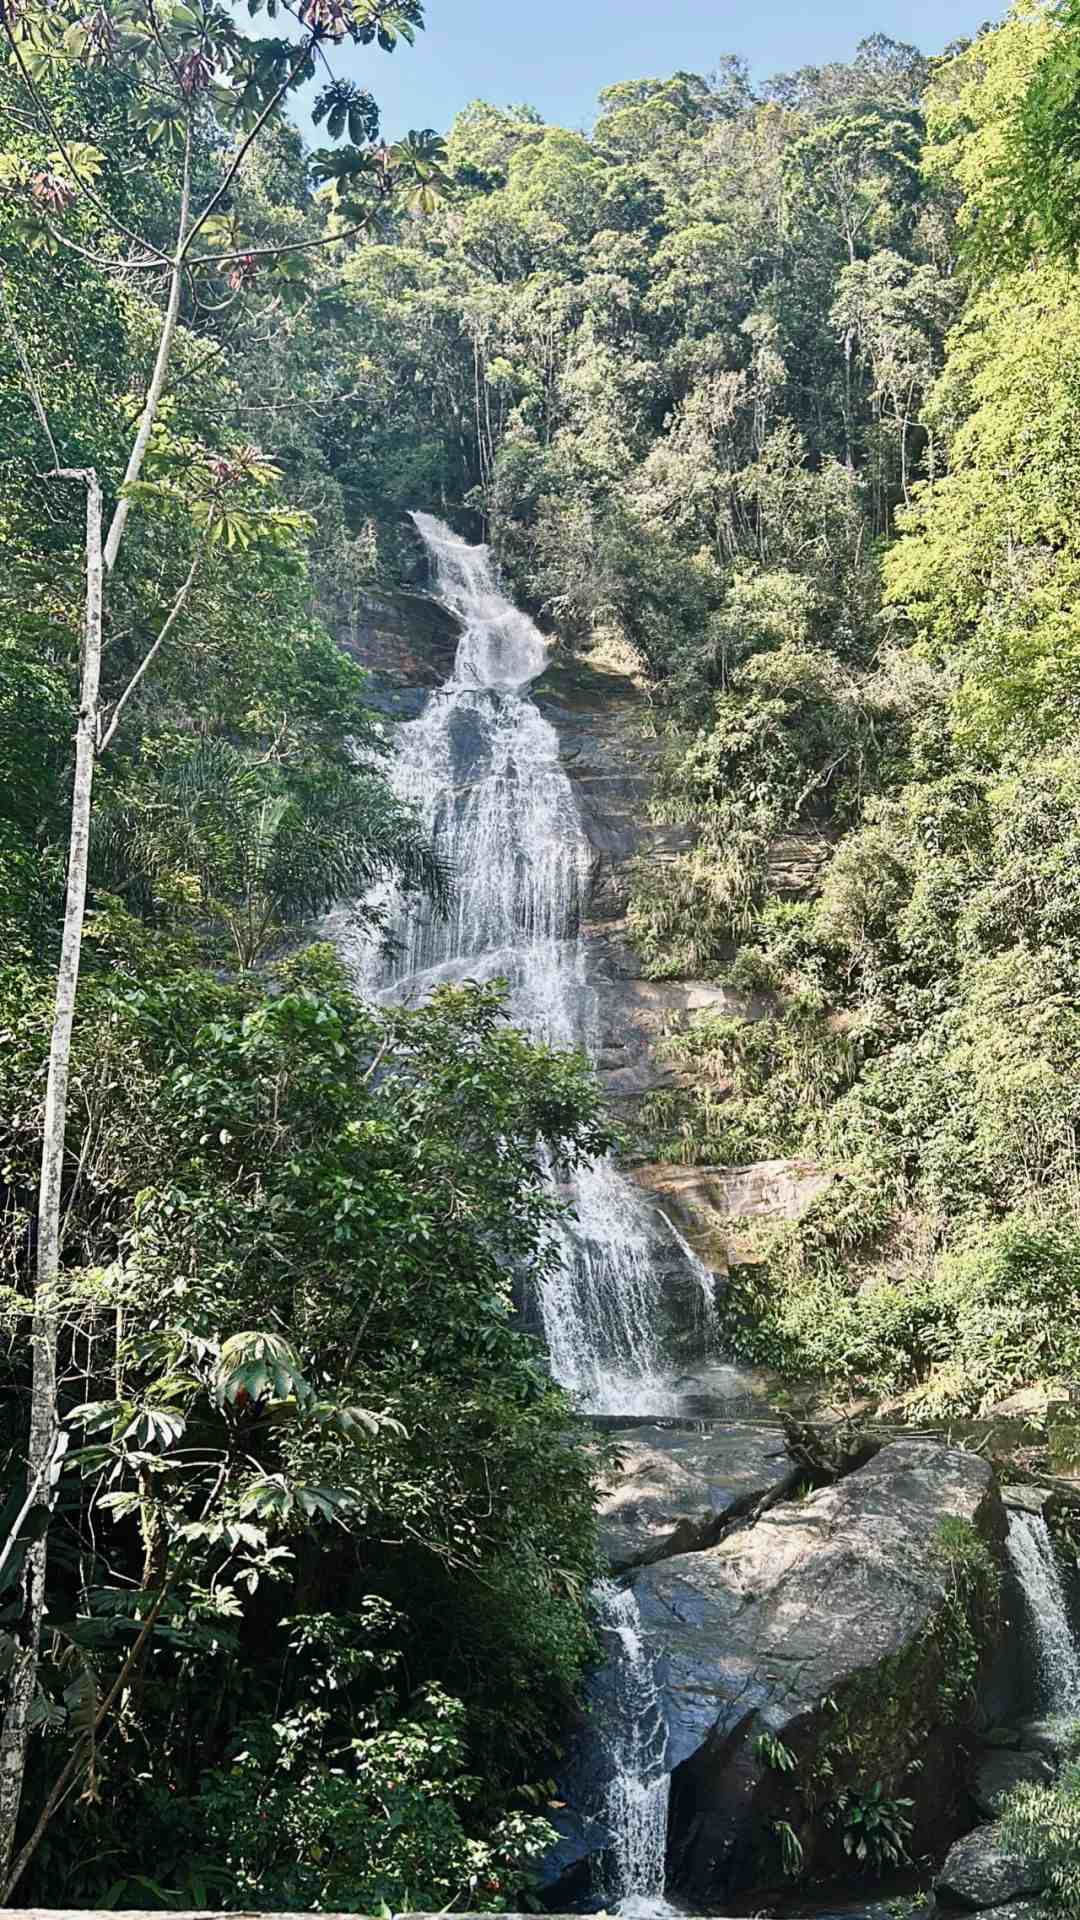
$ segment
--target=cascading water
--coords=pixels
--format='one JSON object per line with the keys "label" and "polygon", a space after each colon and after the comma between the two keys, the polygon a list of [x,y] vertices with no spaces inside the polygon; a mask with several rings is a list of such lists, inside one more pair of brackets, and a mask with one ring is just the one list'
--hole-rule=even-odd
{"label": "cascading water", "polygon": [[[398,953],[388,969],[367,956],[364,984],[396,999],[417,997],[451,980],[506,978],[513,1017],[536,1037],[556,1046],[596,1051],[597,1018],[578,927],[591,876],[592,854],[567,773],[560,764],[558,736],[528,693],[548,662],[548,648],[533,622],[507,599],[500,588],[486,547],[468,545],[430,514],[412,516],[434,564],[437,592],[463,625],[452,675],[417,720],[402,726],[392,775],[397,791],[415,807],[454,878],[454,898],[449,916],[386,902]],[[713,1342],[712,1280],[684,1242],[608,1159],[579,1170],[567,1195],[572,1211],[560,1233],[560,1266],[540,1283],[537,1303],[554,1375],[588,1412],[675,1414],[682,1405],[665,1325],[663,1271],[679,1265],[687,1298],[695,1301],[702,1347]]]}
{"label": "cascading water", "polygon": [[1009,1514],[1007,1541],[1008,1555],[1024,1595],[1033,1630],[1044,1710],[1052,1716],[1080,1715],[1080,1652],[1070,1627],[1066,1596],[1049,1529],[1043,1515],[1015,1510]]}
{"label": "cascading water", "polygon": [[605,1738],[611,1770],[604,1811],[613,1839],[611,1866],[614,1893],[621,1915],[646,1917],[673,1912],[664,1898],[670,1774],[666,1766],[667,1730],[658,1688],[641,1635],[637,1604],[632,1591],[603,1580],[592,1591],[600,1632],[614,1638],[613,1660],[614,1712],[606,1719]]}

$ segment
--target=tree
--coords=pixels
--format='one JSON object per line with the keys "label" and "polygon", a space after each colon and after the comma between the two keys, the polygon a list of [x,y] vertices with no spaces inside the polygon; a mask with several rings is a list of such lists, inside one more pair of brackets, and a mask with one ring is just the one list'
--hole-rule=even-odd
{"label": "tree", "polygon": [[[32,1499],[27,1522],[38,1530],[24,1560],[22,1621],[0,1742],[0,1871],[7,1871],[18,1816],[44,1603],[47,1535],[37,1516],[47,1514],[57,1442],[55,1359],[67,1082],[83,933],[95,762],[111,745],[125,707],[184,612],[206,547],[248,537],[221,496],[233,478],[227,461],[210,496],[196,488],[189,506],[199,534],[190,565],[158,632],[125,686],[103,706],[101,676],[104,581],[117,567],[131,509],[147,504],[144,477],[170,376],[185,284],[217,284],[238,295],[262,261],[288,272],[297,255],[328,244],[326,234],[284,247],[260,245],[230,218],[230,199],[248,155],[296,87],[312,78],[329,42],[392,46],[422,23],[419,0],[354,0],[347,6],[301,8],[298,36],[245,37],[227,9],[208,4],[159,14],[151,0],[118,0],[87,19],[79,8],[3,7],[0,20],[21,90],[21,112],[34,154],[4,157],[4,185],[20,196],[25,223],[36,244],[86,261],[104,275],[146,276],[165,293],[151,371],[106,530],[103,481],[96,470],[63,468],[29,360],[24,366],[58,483],[81,485],[86,495],[86,596],[65,917],[49,1063],[39,1200],[28,1477]],[[315,108],[332,137],[348,130],[350,144],[317,156],[316,172],[335,181],[341,224],[333,236],[338,245],[369,227],[381,198],[407,176],[417,205],[428,205],[438,184],[440,147],[433,136],[412,135],[392,149],[375,146],[377,118],[370,96],[331,78]],[[92,90],[81,91],[76,77],[81,63],[120,68],[134,80],[147,143],[177,156],[178,201],[170,237],[132,226],[110,201],[103,148],[94,138]],[[216,154],[203,134],[208,107],[235,139]]]}
{"label": "tree", "polygon": [[[490,1808],[555,1733],[589,1643],[582,1597],[595,1565],[591,1458],[568,1434],[568,1410],[533,1339],[514,1322],[510,1277],[553,1261],[559,1200],[545,1170],[602,1151],[608,1137],[581,1062],[532,1045],[509,1026],[496,988],[445,991],[419,1011],[364,1006],[330,949],[312,949],[264,977],[147,966],[89,976],[77,1010],[72,1074],[88,1127],[68,1235],[86,1251],[65,1292],[64,1429],[72,1436],[64,1516],[80,1551],[53,1569],[53,1617],[69,1631],[68,1667],[46,1658],[38,1709],[46,1782],[15,1870],[25,1871],[46,1834],[57,1849],[43,1864],[44,1886],[100,1887],[99,1846],[132,1886],[149,1869],[163,1885],[215,1874],[215,1844],[264,1877],[249,1893],[265,1905],[284,1875],[385,1873],[388,1904],[416,1887],[483,1894],[467,1877],[485,1853],[460,1844],[498,1826]],[[48,1012],[45,981],[23,998],[18,1040],[2,1059],[5,1159],[13,1177],[30,1179],[40,1151],[40,1115],[11,1102],[37,1055]],[[417,1798],[394,1793],[410,1722],[429,1717],[417,1689],[451,1691],[447,1717],[482,1756],[487,1779],[446,1786],[436,1752],[416,1751]],[[290,1855],[259,1853],[254,1806],[284,1808],[282,1740],[296,1739],[291,1797],[331,1823],[320,1870],[322,1828],[300,1821]],[[64,1709],[74,1646],[93,1670],[95,1740]],[[125,1685],[134,1746],[108,1749],[102,1707]],[[332,1785],[343,1777],[378,1800],[360,1832]],[[107,1784],[101,1803],[65,1804],[65,1789],[97,1771]],[[299,1659],[296,1636],[325,1640],[337,1621],[336,1661]],[[456,1814],[441,1857],[424,1858],[425,1808],[436,1825]],[[240,1635],[248,1666],[239,1694],[234,1651]],[[152,1614],[167,1631],[139,1639]],[[179,1712],[193,1738],[173,1738]]]}
{"label": "tree", "polygon": [[[900,493],[908,505],[911,468],[911,436],[918,419],[920,404],[931,384],[945,327],[955,302],[953,290],[931,265],[912,265],[890,250],[882,250],[842,270],[831,317],[845,345],[845,356],[853,345],[870,374],[872,403],[878,421],[888,420],[898,455]],[[875,477],[879,528],[886,526],[890,473],[879,470]]]}
{"label": "tree", "polygon": [[1080,7],[1075,0],[1062,0],[1042,17],[1020,10],[1014,23],[996,36],[1000,72],[1006,36],[1023,52],[1009,118],[989,157],[988,176],[975,202],[975,217],[970,220],[969,257],[985,271],[1005,264],[1016,266],[1041,256],[1075,263],[1080,249],[1080,217],[1077,210],[1080,170],[1075,141],[1076,116],[1080,106]]}

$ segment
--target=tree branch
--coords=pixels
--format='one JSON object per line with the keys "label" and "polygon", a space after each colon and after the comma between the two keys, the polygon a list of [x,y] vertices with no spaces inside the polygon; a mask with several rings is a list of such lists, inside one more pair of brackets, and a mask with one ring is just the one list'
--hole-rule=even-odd
{"label": "tree branch", "polygon": [[23,1503],[12,1524],[0,1554],[0,1571],[6,1563],[18,1540],[19,1531],[33,1507],[38,1503],[40,1495],[58,1457],[67,1449],[68,1436],[58,1427],[53,1434],[49,1449],[30,1483]]}
{"label": "tree branch", "polygon": [[[86,1741],[76,1743],[68,1760],[55,1781],[32,1831],[17,1857],[0,1896],[0,1903],[7,1905],[18,1882],[37,1849],[50,1821],[66,1794],[76,1774],[86,1745],[92,1745],[115,1702],[137,1666],[169,1592],[185,1570],[190,1554],[189,1548],[181,1556],[171,1575],[167,1574],[156,1594],[136,1639],[95,1716]],[[221,1462],[217,1476],[200,1513],[200,1519],[206,1518],[222,1489],[229,1471],[229,1462],[227,1457]]]}
{"label": "tree branch", "polygon": [[7,9],[0,7],[0,22],[27,91],[56,144],[77,185],[104,220],[123,238],[157,255],[159,263],[166,261],[166,256],[162,254],[149,242],[118,221],[104,202],[100,200],[92,186],[80,174],[71,156],[62,134],[47,105],[38,92],[27,69],[7,16]]}
{"label": "tree branch", "polygon": [[98,740],[97,751],[99,756],[105,752],[115,736],[124,708],[136,690],[184,608],[208,542],[209,530],[198,545],[187,574],[159,633],[117,701],[107,728]]}
{"label": "tree branch", "polygon": [[233,251],[218,255],[198,256],[186,263],[190,268],[222,266],[240,260],[253,260],[281,257],[285,255],[316,250],[343,242],[367,230],[371,222],[372,212],[368,212],[363,220],[339,233],[323,235],[311,240],[257,248],[239,247]]}
{"label": "tree branch", "polygon": [[179,258],[183,259],[192,240],[219,205],[229,190],[248,152],[259,136],[263,128],[289,90],[309,55],[316,38],[312,35],[302,44],[297,57],[277,91],[270,99],[239,148],[217,188],[194,222],[179,252]]}
{"label": "tree branch", "polygon": [[54,469],[60,469],[61,462],[31,365],[16,328],[7,295],[6,279],[0,263],[0,301],[3,305],[8,330],[29,391],[34,409],[44,433],[52,456]]}
{"label": "tree branch", "polygon": [[[171,265],[169,294],[154,366],[141,418],[124,477],[124,489],[130,488],[137,481],[142,468],[164,386],[179,314],[183,253],[190,203],[192,126],[189,112],[186,129],[181,200],[177,231],[177,254]],[[110,572],[114,566],[131,504],[129,494],[122,492],[114,513],[104,549],[105,566]]]}

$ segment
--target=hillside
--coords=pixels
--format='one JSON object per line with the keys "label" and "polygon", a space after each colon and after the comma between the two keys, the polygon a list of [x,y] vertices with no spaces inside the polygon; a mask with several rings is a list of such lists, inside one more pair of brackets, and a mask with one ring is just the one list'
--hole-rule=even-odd
{"label": "hillside", "polygon": [[[1080,558],[1080,277],[1074,144],[1080,13],[1022,6],[967,45],[925,52],[873,33],[849,60],[753,82],[734,54],[711,73],[612,81],[588,134],[548,125],[532,108],[474,102],[449,127],[381,140],[377,61],[422,31],[420,0],[307,0],[296,9],[177,0],[0,0],[0,1440],[6,1495],[0,1531],[0,1885],[38,1906],[497,1911],[531,1900],[561,1818],[569,1738],[624,1619],[607,1580],[611,1506],[635,1447],[680,1481],[675,1514],[632,1516],[707,1587],[815,1513],[861,1514],[915,1472],[920,1498],[896,1532],[925,1558],[911,1635],[937,1633],[934,1693],[895,1744],[908,1770],[940,1724],[962,1760],[1007,1522],[989,1466],[935,1440],[931,1466],[896,1440],[880,1473],[858,1451],[794,1481],[740,1428],[723,1463],[664,1421],[759,1421],[792,1402],[962,1435],[1019,1419],[1024,1471],[1070,1476],[1080,1461],[1071,1406],[1080,1371],[1080,776],[1075,586]],[[1078,1786],[1041,1781],[1025,1844],[1075,1823]],[[803,1851],[824,1861],[872,1780],[858,1773]],[[747,1537],[726,1548],[698,1492],[711,1476]],[[288,116],[312,80],[319,142],[309,151]],[[335,71],[354,49],[370,56],[373,94]],[[1071,1522],[1057,1518],[1057,1554],[1076,1568]]]}

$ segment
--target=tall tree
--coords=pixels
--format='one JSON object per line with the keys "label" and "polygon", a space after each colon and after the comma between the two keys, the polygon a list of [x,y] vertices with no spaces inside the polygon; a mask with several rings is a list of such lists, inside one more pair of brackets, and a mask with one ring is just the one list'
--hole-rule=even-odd
{"label": "tall tree", "polygon": [[[55,1364],[68,1075],[85,912],[95,762],[115,740],[123,712],[186,608],[205,549],[248,536],[218,492],[192,488],[189,503],[198,532],[192,558],[165,618],[129,679],[103,704],[101,686],[104,581],[117,568],[131,511],[148,503],[143,478],[172,371],[184,286],[229,283],[237,296],[260,263],[281,266],[331,240],[326,233],[282,247],[239,232],[229,208],[246,160],[297,88],[314,77],[327,48],[345,42],[391,48],[423,22],[418,0],[348,0],[348,4],[301,8],[296,37],[282,32],[256,39],[242,33],[230,9],[206,1],[159,12],[152,0],[118,0],[87,17],[78,5],[14,7],[6,0],[0,20],[19,86],[19,108],[32,156],[5,162],[5,185],[21,197],[25,223],[43,247],[86,261],[103,276],[141,280],[163,296],[148,382],[105,526],[103,475],[62,468],[32,366],[16,337],[58,485],[80,485],[86,493],[86,593],[65,914],[49,1061],[37,1228],[32,1382],[27,1474],[31,1502],[20,1523],[35,1534],[25,1556],[17,1649],[0,1738],[0,1879],[6,1876],[18,1818],[43,1615],[52,1470],[58,1446]],[[439,147],[433,136],[412,135],[392,149],[374,144],[378,120],[370,96],[332,77],[316,105],[332,136],[348,132],[349,142],[318,157],[318,172],[336,182],[340,219],[331,238],[338,246],[369,228],[381,201],[405,177],[423,205],[437,184]],[[133,84],[148,144],[176,156],[177,192],[167,236],[117,210],[107,171],[105,130],[95,122],[95,90],[79,85],[80,66],[115,68]],[[226,138],[206,139],[208,112]]]}

